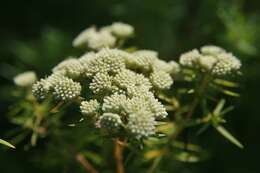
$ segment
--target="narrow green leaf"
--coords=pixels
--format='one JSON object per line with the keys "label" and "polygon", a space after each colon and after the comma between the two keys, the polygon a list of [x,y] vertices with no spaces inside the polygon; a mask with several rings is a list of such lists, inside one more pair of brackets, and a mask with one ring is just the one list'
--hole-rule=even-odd
{"label": "narrow green leaf", "polygon": [[238,97],[241,95],[237,93],[229,90],[222,90],[222,92],[226,95],[234,97]]}
{"label": "narrow green leaf", "polygon": [[32,146],[36,146],[37,142],[38,136],[37,132],[34,131],[31,137],[31,144]]}
{"label": "narrow green leaf", "polygon": [[226,114],[234,109],[234,106],[230,106],[226,108],[222,111],[221,111],[220,115],[221,113],[222,116]]}
{"label": "narrow green leaf", "polygon": [[178,141],[174,141],[176,142],[173,142],[173,147],[179,148],[180,149],[194,152],[198,152],[202,151],[201,147],[197,145],[189,143],[187,144],[183,142]]}
{"label": "narrow green leaf", "polygon": [[236,87],[240,86],[236,83],[222,79],[215,79],[214,82],[215,83],[219,85],[221,85],[227,87]]}
{"label": "narrow green leaf", "polygon": [[193,94],[194,93],[194,89],[191,89],[186,92],[189,94]]}
{"label": "narrow green leaf", "polygon": [[161,150],[157,149],[153,150],[151,150],[146,152],[145,154],[144,152],[144,157],[147,161],[148,160],[154,159],[160,156],[162,152]]}
{"label": "narrow green leaf", "polygon": [[75,127],[77,125],[75,124],[68,124],[69,127]]}
{"label": "narrow green leaf", "polygon": [[207,130],[210,126],[210,124],[208,123],[204,125],[197,131],[197,133],[195,134],[200,135]]}
{"label": "narrow green leaf", "polygon": [[222,126],[218,125],[216,125],[214,126],[217,131],[228,140],[235,145],[240,148],[244,148],[244,147],[235,137]]}
{"label": "narrow green leaf", "polygon": [[223,99],[221,99],[215,108],[213,112],[213,115],[218,116],[219,116],[221,111],[223,108],[225,104],[225,100]]}
{"label": "narrow green leaf", "polygon": [[222,87],[217,85],[211,84],[210,86],[214,89],[215,89],[226,95],[234,97],[239,97],[240,95],[240,94],[233,91],[228,90],[223,88]]}
{"label": "narrow green leaf", "polygon": [[4,140],[0,139],[0,144],[2,144],[11,148],[14,148],[15,150],[15,146],[14,146],[8,142]]}
{"label": "narrow green leaf", "polygon": [[194,163],[198,162],[202,160],[198,154],[188,152],[182,151],[184,152],[176,153],[174,157],[174,158],[179,161],[184,162]]}

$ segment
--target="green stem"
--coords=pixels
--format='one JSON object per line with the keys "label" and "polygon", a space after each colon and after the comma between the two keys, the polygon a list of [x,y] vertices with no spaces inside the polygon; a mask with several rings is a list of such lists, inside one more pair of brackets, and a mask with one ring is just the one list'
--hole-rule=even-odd
{"label": "green stem", "polygon": [[43,119],[42,108],[41,106],[36,103],[34,110],[35,110],[35,119],[33,127],[33,133],[31,138],[31,142],[32,146],[36,146],[38,135],[38,130]]}
{"label": "green stem", "polygon": [[[199,103],[207,88],[211,76],[208,74],[204,74],[204,75],[197,89],[192,102],[190,109],[184,119],[186,121],[190,119],[194,113]],[[163,157],[168,151],[171,144],[173,140],[175,140],[185,128],[185,124],[183,122],[176,126],[176,130],[169,138],[167,144],[162,150],[160,156],[156,158],[151,166],[147,172],[147,173],[151,173],[155,172],[155,171]]]}
{"label": "green stem", "polygon": [[191,105],[191,107],[188,113],[187,112],[186,120],[191,118],[193,114],[196,109],[196,108],[200,102],[201,98],[204,94],[208,85],[209,81],[211,76],[207,74],[206,73],[203,77],[201,82],[198,88],[197,87],[197,92],[195,94],[194,99]]}

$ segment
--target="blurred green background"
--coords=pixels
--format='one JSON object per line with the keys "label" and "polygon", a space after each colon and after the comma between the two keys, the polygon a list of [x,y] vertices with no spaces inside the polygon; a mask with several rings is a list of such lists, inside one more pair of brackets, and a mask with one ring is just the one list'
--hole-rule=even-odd
{"label": "blurred green background", "polygon": [[[129,41],[129,45],[133,44],[140,48],[153,49],[158,51],[163,58],[176,60],[182,52],[208,44],[215,44],[221,46],[234,53],[243,63],[242,74],[240,81],[241,85],[240,89],[241,97],[233,101],[237,108],[227,118],[228,122],[227,127],[245,146],[245,150],[240,150],[233,146],[212,130],[210,130],[199,139],[211,152],[211,158],[203,162],[191,164],[178,164],[168,161],[162,163],[170,172],[174,171],[181,173],[197,172],[226,173],[257,173],[259,168],[260,142],[260,113],[259,109],[260,97],[259,89],[260,85],[260,1],[256,0],[180,0],[104,0],[37,0],[2,0],[0,7],[0,81],[1,86],[0,95],[0,137],[4,136],[7,130],[15,127],[6,120],[5,115],[8,110],[8,106],[15,101],[8,92],[13,86],[12,78],[15,74],[28,70],[35,70],[41,78],[45,74],[50,72],[51,67],[68,55],[79,54],[71,45],[72,39],[82,30],[89,26],[94,24],[98,26],[108,25],[115,21],[120,21],[128,23],[134,26],[136,30],[136,37]],[[22,147],[15,150],[4,150],[1,146],[0,155],[0,172],[4,173],[15,172],[25,173],[36,172],[44,172],[41,164],[35,164],[30,157],[34,151],[24,151]],[[56,172],[50,166],[48,172]]]}

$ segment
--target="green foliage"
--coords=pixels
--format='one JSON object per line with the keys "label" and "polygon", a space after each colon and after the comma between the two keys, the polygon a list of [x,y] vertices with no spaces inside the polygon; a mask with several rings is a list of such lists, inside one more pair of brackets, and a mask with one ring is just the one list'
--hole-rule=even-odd
{"label": "green foliage", "polygon": [[[124,168],[122,160],[124,154],[121,148],[126,147],[130,155],[140,148],[145,148],[140,151],[141,155],[136,158],[141,160],[137,167],[141,167],[146,162],[151,165],[147,172],[154,172],[160,168],[161,161],[168,153],[172,153],[177,161],[194,163],[207,159],[207,155],[204,149],[194,144],[190,143],[189,139],[181,141],[179,136],[185,136],[190,127],[202,127],[199,134],[211,125],[228,140],[242,149],[243,145],[220,124],[226,122],[223,115],[230,111],[232,107],[224,108],[225,100],[221,99],[212,111],[208,102],[215,102],[215,95],[208,95],[219,91],[231,96],[237,96],[231,89],[237,87],[238,85],[224,78],[239,73],[241,63],[236,57],[217,46],[203,46],[199,51],[195,49],[180,56],[180,66],[176,61],[167,62],[159,59],[157,52],[149,50],[137,50],[130,52],[114,48],[107,48],[106,41],[99,38],[106,32],[113,37],[111,29],[114,25],[101,28],[99,32],[88,29],[82,32],[74,41],[74,45],[88,49],[92,49],[92,52],[87,52],[79,58],[72,58],[66,59],[53,68],[51,75],[36,82],[28,73],[22,73],[15,78],[16,83],[20,90],[20,97],[27,99],[18,103],[9,114],[10,120],[21,127],[30,134],[30,139],[31,146],[36,146],[39,138],[51,138],[50,144],[63,143],[64,151],[68,149],[68,153],[51,146],[53,153],[62,158],[53,161],[55,165],[63,165],[63,159],[71,163],[71,155],[88,170],[96,171],[92,164],[85,160],[84,156],[100,168],[105,169],[106,165],[107,151],[111,151],[111,147],[105,147],[99,152],[93,151],[85,152],[82,147],[88,146],[93,135],[72,139],[76,141],[86,139],[80,146],[71,145],[66,139],[62,139],[71,133],[69,127],[75,128],[75,137],[79,135],[77,129],[83,128],[93,134],[94,143],[99,136],[115,140],[114,155],[118,173],[122,173]],[[172,93],[174,97],[169,97],[166,92],[170,90],[174,80],[178,83],[182,82],[188,84],[175,88]],[[66,128],[61,128],[70,113],[79,119],[76,123],[68,123]],[[117,31],[125,31],[124,27],[129,25],[117,23]],[[97,42],[98,47],[89,46],[93,38]],[[26,85],[20,85],[19,78],[26,79]],[[122,47],[123,43],[118,43],[110,47]],[[169,112],[175,116],[165,120]],[[82,116],[75,111],[75,107],[81,111]],[[21,140],[26,140],[27,133],[26,133]],[[202,109],[197,108],[203,103]],[[100,147],[98,143],[95,143],[96,147]],[[32,93],[28,91],[32,87]],[[214,97],[213,101],[208,97]],[[167,104],[165,108],[162,103]],[[13,139],[20,137],[16,135]],[[112,171],[113,167],[107,169]],[[86,129],[82,126],[83,122]]]}
{"label": "green foliage", "polygon": [[[75,160],[75,155],[81,152],[93,166],[102,172],[115,172],[115,164],[112,158],[113,144],[106,134],[97,130],[94,123],[80,114],[79,103],[84,100],[79,99],[72,103],[64,102],[57,102],[48,96],[46,100],[38,102],[38,106],[43,110],[44,117],[40,124],[36,123],[35,109],[31,106],[34,102],[28,88],[12,87],[8,84],[14,75],[25,70],[35,70],[40,77],[45,77],[53,66],[70,55],[76,55],[71,48],[71,36],[87,25],[106,25],[114,20],[126,21],[136,26],[136,37],[123,44],[126,51],[131,53],[135,52],[141,47],[157,50],[164,59],[176,59],[180,53],[192,48],[208,43],[221,45],[236,54],[243,62],[242,75],[238,76],[240,82],[234,76],[216,77],[209,79],[203,93],[200,87],[204,77],[200,71],[188,68],[175,75],[171,74],[174,78],[173,88],[168,91],[156,93],[159,100],[164,106],[168,113],[167,119],[156,126],[157,138],[150,137],[141,141],[127,141],[124,152],[124,158],[126,172],[145,172],[154,161],[157,165],[155,172],[211,172],[219,172],[217,165],[221,165],[223,172],[253,172],[258,169],[257,156],[257,147],[259,142],[255,133],[259,124],[258,92],[259,66],[259,37],[256,33],[259,27],[257,1],[186,1],[166,1],[162,2],[129,0],[123,2],[96,0],[98,1],[71,3],[69,1],[61,3],[71,12],[57,14],[56,2],[41,4],[49,10],[44,12],[39,10],[43,15],[48,13],[51,26],[61,27],[64,32],[52,29],[45,30],[42,38],[35,40],[35,33],[42,24],[37,11],[35,7],[30,8],[30,17],[25,13],[21,13],[22,5],[12,6],[13,11],[20,11],[21,21],[29,20],[24,29],[20,28],[18,34],[25,34],[26,38],[33,37],[32,41],[20,41],[4,42],[14,33],[14,29],[7,33],[4,27],[1,31],[2,40],[1,53],[0,73],[4,84],[1,88],[1,111],[16,128],[12,127],[1,116],[1,136],[10,141],[18,148],[17,157],[13,158],[11,154],[3,152],[0,168],[5,172],[16,171],[5,163],[15,163],[19,169],[28,171],[49,172],[84,172],[83,168]],[[229,141],[240,147],[244,147],[233,135],[248,144],[243,152],[237,152],[235,148],[219,139],[214,128]],[[183,119],[192,107],[193,98],[199,98],[198,104],[191,119]],[[175,139],[171,142],[171,137],[178,133],[179,125],[185,130]],[[92,93],[88,91],[82,93],[88,102],[92,97]],[[66,73],[74,80],[75,74],[73,70]],[[30,149],[28,154],[18,153],[22,148],[26,150]],[[154,84],[162,84],[157,76]],[[83,89],[90,81],[84,79]],[[10,114],[7,115],[7,108],[11,103]],[[145,61],[135,62],[135,65],[142,65]],[[100,111],[105,106],[101,104],[96,111]],[[30,163],[36,163],[37,169]],[[70,26],[67,21],[73,21]],[[143,70],[149,71],[149,66]],[[197,164],[187,164],[191,162]]]}

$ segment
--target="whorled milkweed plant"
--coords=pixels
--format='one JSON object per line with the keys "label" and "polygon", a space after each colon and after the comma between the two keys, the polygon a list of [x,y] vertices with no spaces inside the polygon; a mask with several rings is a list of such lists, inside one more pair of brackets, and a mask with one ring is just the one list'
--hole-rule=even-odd
{"label": "whorled milkweed plant", "polygon": [[[65,109],[61,105],[73,103],[77,105],[77,110],[73,110],[76,114],[80,112],[84,121],[89,121],[92,128],[99,129],[101,137],[109,137],[115,141],[115,158],[117,165],[117,173],[125,172],[123,148],[127,148],[131,145],[143,147],[143,157],[151,163],[151,167],[146,171],[153,172],[157,169],[161,159],[172,152],[172,147],[180,149],[174,155],[177,160],[192,162],[199,160],[199,153],[194,152],[189,148],[191,140],[179,141],[180,136],[186,137],[190,127],[200,128],[197,133],[202,133],[207,127],[212,126],[225,137],[239,147],[243,147],[221,124],[225,121],[223,115],[230,111],[233,107],[225,107],[225,102],[222,95],[239,96],[229,88],[236,88],[237,84],[228,80],[233,76],[240,74],[241,63],[233,54],[217,46],[204,46],[199,49],[195,49],[181,55],[178,63],[172,60],[168,62],[160,59],[157,51],[130,49],[124,47],[124,42],[134,35],[134,27],[120,22],[100,28],[92,27],[85,30],[77,36],[73,42],[73,46],[85,50],[84,54],[78,57],[71,56],[53,67],[51,74],[35,82],[35,75],[29,72],[18,76],[14,79],[15,83],[22,87],[32,85],[32,94],[38,100],[38,104],[46,104],[45,100],[54,100],[47,103],[50,109],[50,103],[56,102],[55,109]],[[84,164],[91,173],[97,170]]]}

